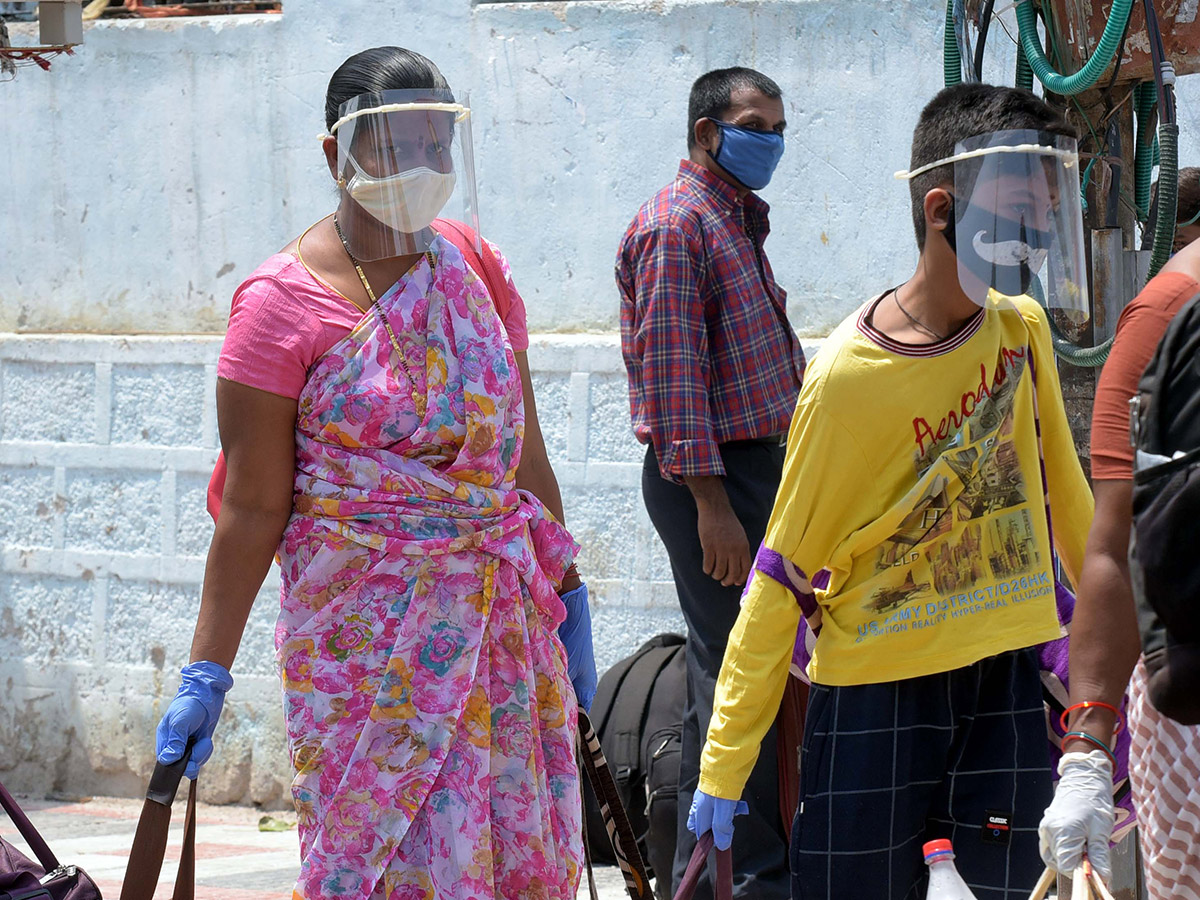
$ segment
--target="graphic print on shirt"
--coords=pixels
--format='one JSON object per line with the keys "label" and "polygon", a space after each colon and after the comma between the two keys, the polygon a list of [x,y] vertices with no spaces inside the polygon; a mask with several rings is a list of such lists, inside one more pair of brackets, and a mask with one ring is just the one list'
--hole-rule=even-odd
{"label": "graphic print on shirt", "polygon": [[958,407],[934,416],[917,415],[913,420],[913,459],[918,481],[900,506],[903,518],[880,547],[860,602],[872,619],[859,625],[858,642],[885,634],[929,627],[947,619],[1003,607],[1043,594],[1044,567],[1033,522],[1031,500],[1039,504],[1042,498],[1028,489],[1014,440],[1013,413],[1016,397],[1028,366],[1028,349],[1003,349],[991,372],[981,363],[978,383],[964,392]]}

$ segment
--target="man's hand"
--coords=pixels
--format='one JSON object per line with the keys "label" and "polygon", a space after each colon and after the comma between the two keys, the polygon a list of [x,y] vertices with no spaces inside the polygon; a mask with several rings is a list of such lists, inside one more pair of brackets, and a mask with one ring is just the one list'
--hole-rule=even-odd
{"label": "man's hand", "polygon": [[719,505],[714,508],[698,507],[698,531],[703,553],[703,572],[726,586],[744,584],[750,571],[751,557],[747,534],[726,500],[723,508]]}
{"label": "man's hand", "polygon": [[721,476],[684,476],[684,480],[696,502],[698,514],[698,531],[703,553],[703,572],[726,586],[744,584],[751,568],[751,552],[745,531],[732,508]]}

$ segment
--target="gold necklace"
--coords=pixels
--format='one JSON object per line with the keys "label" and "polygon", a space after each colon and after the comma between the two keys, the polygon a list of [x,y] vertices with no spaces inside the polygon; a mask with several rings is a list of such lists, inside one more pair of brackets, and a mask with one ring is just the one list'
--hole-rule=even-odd
{"label": "gold necklace", "polygon": [[[353,254],[335,213],[333,217],[333,223],[337,234],[371,302],[372,307],[383,325],[410,386],[410,393],[418,416],[423,418],[426,406],[425,399],[418,394],[417,381],[410,368],[404,352],[360,264]],[[431,273],[435,270],[436,258],[431,250],[427,249],[424,255],[430,267]]]}

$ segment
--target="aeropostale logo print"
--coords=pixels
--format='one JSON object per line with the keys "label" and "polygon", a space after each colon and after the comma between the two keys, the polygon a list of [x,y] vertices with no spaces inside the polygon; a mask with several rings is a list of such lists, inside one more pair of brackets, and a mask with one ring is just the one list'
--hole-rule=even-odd
{"label": "aeropostale logo print", "polygon": [[978,382],[970,385],[953,408],[924,411],[913,418],[913,460],[919,480],[900,507],[903,518],[879,548],[874,575],[867,580],[860,602],[868,618],[858,624],[857,644],[888,635],[936,627],[949,619],[984,614],[1054,592],[1054,585],[1038,543],[1037,516],[1046,516],[1040,483],[1031,488],[1018,454],[1013,425],[1014,402],[1029,369],[1028,348],[1004,348],[992,368],[981,363]]}

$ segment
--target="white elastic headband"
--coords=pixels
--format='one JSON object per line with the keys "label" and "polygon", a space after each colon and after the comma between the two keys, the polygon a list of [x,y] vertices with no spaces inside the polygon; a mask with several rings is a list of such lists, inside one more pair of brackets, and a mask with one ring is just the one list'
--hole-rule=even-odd
{"label": "white elastic headband", "polygon": [[341,126],[359,117],[367,115],[409,111],[430,111],[455,113],[455,123],[462,121],[470,116],[470,109],[460,104],[455,103],[435,102],[430,103],[418,102],[410,103],[396,103],[355,110],[335,122],[327,134],[321,134],[321,140],[333,136]]}
{"label": "white elastic headband", "polygon": [[909,180],[933,169],[963,160],[1001,153],[1030,153],[1049,156],[1056,156],[1066,161],[1066,168],[1072,167],[1078,160],[1077,152],[1047,146],[1040,144],[1022,144],[1018,145],[1001,145],[962,152],[925,165],[913,170],[903,170],[893,173],[896,179]]}

